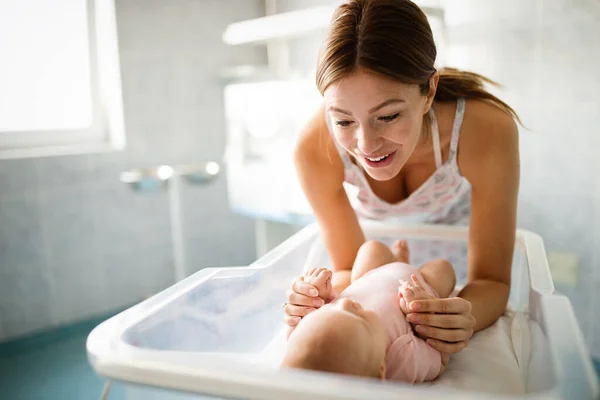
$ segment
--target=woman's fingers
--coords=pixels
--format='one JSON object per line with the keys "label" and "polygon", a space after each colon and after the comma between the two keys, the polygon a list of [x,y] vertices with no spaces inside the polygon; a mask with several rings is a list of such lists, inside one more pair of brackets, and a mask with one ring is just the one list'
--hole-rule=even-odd
{"label": "woman's fingers", "polygon": [[[298,276],[292,280],[292,288],[286,292],[286,296],[289,302],[283,305],[285,314],[284,319],[285,323],[291,327],[295,326],[300,322],[301,318],[325,304],[324,300],[318,297],[318,292],[316,288],[304,281],[304,276]],[[317,271],[314,268],[312,272]]]}
{"label": "woman's fingers", "polygon": [[[309,297],[318,297],[318,290],[312,285],[304,281],[304,276],[299,276],[293,280],[292,287],[292,291]],[[300,304],[292,301],[289,302],[296,304]],[[288,298],[289,300],[289,295]]]}
{"label": "woman's fingers", "polygon": [[298,306],[315,307],[320,307],[324,305],[324,300],[318,297],[311,297],[301,294],[295,292],[290,289],[287,294],[288,303],[294,305]]}
{"label": "woman's fingers", "polygon": [[433,327],[449,329],[463,329],[466,331],[472,330],[475,324],[475,318],[469,314],[436,314],[416,313],[412,313],[407,316],[407,320],[414,325],[425,325]]}
{"label": "woman's fingers", "polygon": [[285,315],[284,317],[284,321],[288,326],[292,327],[298,325],[301,319],[300,317]]}
{"label": "woman's fingers", "polygon": [[312,307],[300,306],[289,303],[284,306],[284,312],[288,315],[292,317],[303,317],[316,310],[316,308]]}
{"label": "woman's fingers", "polygon": [[422,337],[439,340],[439,341],[450,342],[454,343],[469,340],[473,333],[472,329],[467,330],[465,329],[443,329],[430,326],[422,325],[417,325],[415,328],[416,332]]}
{"label": "woman's fingers", "polygon": [[452,354],[457,353],[461,351],[468,345],[468,341],[465,341],[453,343],[446,342],[433,339],[428,339],[426,342],[432,347],[437,350],[443,353],[448,353]]}
{"label": "woman's fingers", "polygon": [[467,300],[457,297],[454,298],[419,300],[411,302],[410,307],[411,311],[422,313],[430,312],[444,314],[471,314],[471,303]]}
{"label": "woman's fingers", "polygon": [[426,338],[428,344],[439,351],[445,353],[457,353],[464,349],[467,345],[473,333],[473,329],[475,325],[475,319],[471,314],[471,303],[463,298],[458,298],[419,300],[414,301],[409,304],[412,313],[407,314],[407,320],[415,326],[415,330],[420,337]]}

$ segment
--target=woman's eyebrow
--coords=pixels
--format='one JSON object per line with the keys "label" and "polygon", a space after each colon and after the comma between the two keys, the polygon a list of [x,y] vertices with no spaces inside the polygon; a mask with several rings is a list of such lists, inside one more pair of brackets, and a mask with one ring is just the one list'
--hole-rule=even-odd
{"label": "woman's eyebrow", "polygon": [[375,107],[369,110],[369,113],[373,113],[386,106],[392,104],[399,103],[403,103],[406,101],[405,100],[398,98],[393,98],[387,100]]}
{"label": "woman's eyebrow", "polygon": [[348,111],[343,110],[333,106],[329,106],[328,109],[330,111],[336,112],[350,116],[352,116],[352,113]]}

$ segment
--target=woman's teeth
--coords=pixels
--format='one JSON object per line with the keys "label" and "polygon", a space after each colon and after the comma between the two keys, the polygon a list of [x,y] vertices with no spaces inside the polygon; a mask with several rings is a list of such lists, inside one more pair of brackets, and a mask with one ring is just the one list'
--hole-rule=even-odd
{"label": "woman's teeth", "polygon": [[370,158],[366,157],[369,161],[376,162],[382,161],[383,160],[389,156],[389,154],[378,158]]}

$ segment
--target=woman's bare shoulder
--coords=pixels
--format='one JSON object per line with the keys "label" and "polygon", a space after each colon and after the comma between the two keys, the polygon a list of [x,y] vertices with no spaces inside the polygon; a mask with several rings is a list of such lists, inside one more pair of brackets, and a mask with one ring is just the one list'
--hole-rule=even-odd
{"label": "woman's bare shoulder", "polygon": [[518,162],[518,127],[513,117],[495,105],[485,101],[477,100],[469,100],[466,105],[464,119],[460,135],[458,159],[459,165],[464,174],[471,175],[483,172],[481,166],[494,162],[505,164]]}

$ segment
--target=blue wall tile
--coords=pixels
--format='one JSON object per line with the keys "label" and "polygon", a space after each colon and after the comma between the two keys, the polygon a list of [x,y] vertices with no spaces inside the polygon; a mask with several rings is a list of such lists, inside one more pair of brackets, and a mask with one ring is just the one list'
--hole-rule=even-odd
{"label": "blue wall tile", "polygon": [[42,265],[21,265],[20,271],[11,273],[0,273],[0,318],[2,322],[4,337],[16,336],[44,328],[52,324],[50,289],[49,279]]}
{"label": "blue wall tile", "polygon": [[71,256],[71,257],[59,263],[49,265],[48,269],[51,277],[51,304],[53,325],[62,325],[104,313],[108,308],[106,280],[106,270],[99,268],[97,257],[80,256],[80,257]]}
{"label": "blue wall tile", "polygon": [[38,207],[39,219],[44,240],[46,259],[48,263],[55,264],[63,262],[73,257],[92,259],[96,257],[96,235],[93,217],[94,213],[95,199],[97,195],[95,191],[80,186],[66,190],[41,192]]}
{"label": "blue wall tile", "polygon": [[141,247],[147,247],[155,243],[163,243],[171,240],[168,200],[166,193],[162,192],[144,194],[132,192],[126,187],[122,186],[113,190],[107,190],[97,193],[95,213],[93,216],[99,249],[110,252]]}
{"label": "blue wall tile", "polygon": [[17,273],[23,268],[33,265],[41,264],[44,259],[44,246],[36,198],[32,193],[21,193],[20,198],[11,198],[2,193],[0,199],[0,272]]}
{"label": "blue wall tile", "polygon": [[89,179],[91,166],[91,157],[87,154],[65,156],[36,158],[29,160],[35,167],[38,190],[42,192],[62,192],[74,190],[80,190],[85,187],[95,187],[95,182]]}
{"label": "blue wall tile", "polygon": [[36,170],[31,160],[17,159],[15,160],[3,160],[0,169],[0,195],[7,197],[19,198],[26,192],[31,192],[35,193],[37,190],[37,179]]}
{"label": "blue wall tile", "polygon": [[174,271],[172,253],[172,248],[170,243],[156,244],[146,248],[125,249],[119,252],[103,254],[99,260],[99,268],[106,272],[105,281],[105,295],[109,309],[116,309],[127,306],[140,301],[171,285],[174,281]]}

